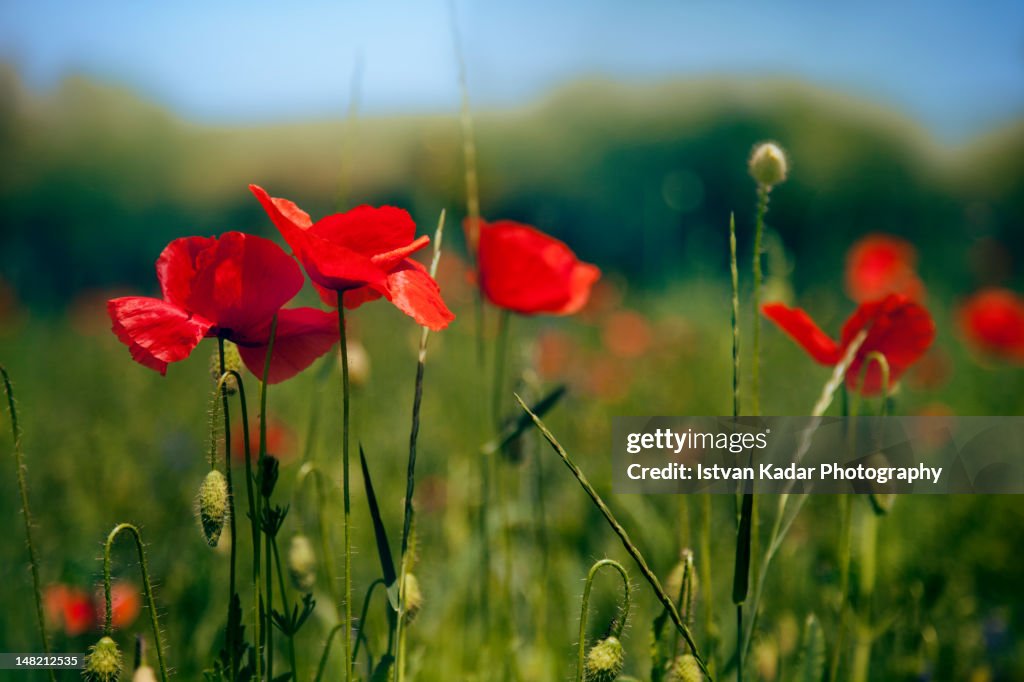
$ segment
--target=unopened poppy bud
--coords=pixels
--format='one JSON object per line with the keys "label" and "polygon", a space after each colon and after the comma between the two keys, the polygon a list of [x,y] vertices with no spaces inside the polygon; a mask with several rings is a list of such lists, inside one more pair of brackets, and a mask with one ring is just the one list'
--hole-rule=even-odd
{"label": "unopened poppy bud", "polygon": [[348,359],[349,379],[353,387],[359,388],[368,384],[370,378],[371,368],[369,356],[363,344],[357,340],[353,339],[348,341],[347,354]]}
{"label": "unopened poppy bud", "polygon": [[261,493],[265,498],[269,498],[272,494],[279,476],[279,460],[271,454],[267,454],[261,461],[260,484]]}
{"label": "unopened poppy bud", "polygon": [[695,657],[689,654],[685,654],[676,658],[666,678],[666,682],[703,682],[705,677]]}
{"label": "unopened poppy bud", "polygon": [[749,160],[749,172],[758,184],[769,188],[782,182],[786,179],[788,171],[787,157],[779,145],[771,142],[765,142],[757,145],[754,149]]}
{"label": "unopened poppy bud", "polygon": [[[665,587],[668,595],[677,606],[682,617],[688,621],[693,617],[693,606],[697,596],[698,587],[697,576],[693,566],[693,552],[688,548],[682,550],[680,560],[673,568],[666,581]],[[684,575],[686,580],[684,585]]]}
{"label": "unopened poppy bud", "polygon": [[[224,343],[224,371],[231,371],[240,372],[242,365],[242,361],[236,344],[225,340]],[[219,350],[214,350],[211,355],[210,364],[210,371],[212,379],[216,384],[219,381],[222,375]],[[226,391],[230,395],[234,395],[238,389],[237,379],[234,375],[230,375],[224,381],[223,385]]]}
{"label": "unopened poppy bud", "polygon": [[314,587],[316,580],[316,556],[311,542],[306,535],[294,535],[290,542],[287,562],[290,577],[297,590],[304,592],[310,592]]}
{"label": "unopened poppy bud", "polygon": [[122,664],[121,653],[115,641],[110,636],[105,636],[92,646],[89,653],[86,657],[84,678],[97,682],[115,682],[119,677]]}
{"label": "unopened poppy bud", "polygon": [[587,654],[585,666],[585,682],[611,682],[618,678],[624,664],[624,652],[620,641],[615,636],[609,636],[593,646]]}
{"label": "unopened poppy bud", "polygon": [[147,665],[142,665],[135,670],[132,678],[132,682],[157,682],[157,678],[154,669]]}
{"label": "unopened poppy bud", "polygon": [[204,537],[210,547],[217,547],[228,513],[228,489],[225,477],[219,470],[213,469],[208,473],[200,487],[199,498],[199,516]]}
{"label": "unopened poppy bud", "polygon": [[421,608],[423,603],[423,596],[417,579],[413,573],[407,573],[405,576],[404,586],[405,590],[404,597],[406,624],[410,623],[414,620]]}

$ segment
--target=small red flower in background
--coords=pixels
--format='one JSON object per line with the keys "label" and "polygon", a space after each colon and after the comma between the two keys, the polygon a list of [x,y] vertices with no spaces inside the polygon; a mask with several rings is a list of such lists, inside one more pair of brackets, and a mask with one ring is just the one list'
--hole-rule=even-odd
{"label": "small red flower in background", "polygon": [[496,306],[522,314],[539,314],[568,315],[579,311],[587,302],[592,286],[600,277],[600,270],[593,265],[579,261],[573,251],[563,242],[547,235],[533,227],[512,221],[505,220],[492,223],[480,221],[480,237],[478,255],[479,284],[487,299]]}
{"label": "small red flower in background", "polygon": [[[272,455],[283,463],[293,458],[296,453],[294,432],[282,422],[268,418],[267,431],[267,454]],[[245,450],[244,431],[240,423],[233,428],[231,445],[233,458],[239,462],[244,462],[245,456]],[[258,454],[260,438],[260,422],[256,420],[250,424],[250,455],[254,461]]]}
{"label": "small red flower in background", "polygon": [[96,623],[93,602],[89,593],[81,589],[63,584],[49,585],[45,590],[44,599],[45,609],[50,622],[59,626],[67,636],[73,637],[86,633],[93,629]]}
{"label": "small red flower in background", "polygon": [[280,309],[300,291],[304,281],[298,266],[284,251],[270,240],[237,232],[228,232],[218,238],[191,237],[174,240],[164,250],[155,264],[164,299],[134,296],[108,300],[107,309],[116,335],[129,349],[134,360],[165,375],[168,363],[185,360],[204,337],[222,337],[236,343],[245,365],[261,379],[273,317],[279,316],[268,380],[272,384],[292,377],[330,349],[339,337],[332,315],[312,308]]}
{"label": "small red flower in background", "polygon": [[907,369],[924,354],[935,338],[935,325],[927,310],[905,296],[892,294],[876,301],[861,304],[844,324],[838,343],[822,331],[804,310],[775,303],[762,305],[762,313],[775,323],[795,341],[816,361],[824,365],[834,366],[840,362],[848,346],[862,330],[867,330],[867,335],[846,375],[846,384],[851,390],[860,388],[865,395],[878,394],[882,389],[882,372],[877,363],[871,361],[861,388],[861,370],[868,354],[876,351],[885,356],[890,368],[890,382],[895,384]]}
{"label": "small red flower in background", "polygon": [[[111,624],[113,628],[117,629],[129,626],[135,621],[141,610],[141,596],[138,588],[133,584],[126,582],[116,582],[111,585]],[[96,623],[104,622],[106,601],[102,587],[96,590],[95,605]]]}
{"label": "small red flower in background", "polygon": [[408,257],[429,244],[429,236],[415,237],[415,223],[405,210],[387,206],[377,208],[363,205],[341,214],[330,215],[314,223],[310,216],[289,200],[271,197],[260,186],[250,185],[251,190],[302,264],[326,304],[335,306],[340,291],[345,308],[352,309],[382,296],[419,323],[435,331],[443,330],[454,318],[441,297],[439,286],[423,266]]}
{"label": "small red flower in background", "polygon": [[979,291],[965,302],[958,312],[958,321],[961,332],[969,343],[982,352],[1004,360],[1019,364],[1024,362],[1024,298],[1009,290],[994,288]]}
{"label": "small red flower in background", "polygon": [[846,256],[845,284],[847,293],[855,301],[859,303],[878,299],[889,294],[902,294],[914,300],[920,300],[924,294],[924,287],[916,273],[917,254],[912,244],[900,238],[883,234],[873,234],[862,238],[851,247]]}

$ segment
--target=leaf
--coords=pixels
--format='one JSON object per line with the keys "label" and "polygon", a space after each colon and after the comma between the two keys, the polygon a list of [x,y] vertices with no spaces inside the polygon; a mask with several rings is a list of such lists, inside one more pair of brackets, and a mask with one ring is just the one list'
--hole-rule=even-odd
{"label": "leaf", "polygon": [[376,543],[382,569],[382,574],[392,608],[397,612],[399,604],[398,599],[398,583],[387,534],[381,516],[364,452],[362,445],[360,443],[360,460],[369,507],[374,529]]}
{"label": "leaf", "polygon": [[[486,444],[483,448],[484,454],[491,454],[504,448],[510,443],[523,434],[525,430],[533,424],[533,419],[529,414],[521,411],[517,417],[507,420],[502,431],[497,437]],[[567,392],[567,386],[561,383],[531,407],[530,411],[539,417],[545,416],[561,399]]]}

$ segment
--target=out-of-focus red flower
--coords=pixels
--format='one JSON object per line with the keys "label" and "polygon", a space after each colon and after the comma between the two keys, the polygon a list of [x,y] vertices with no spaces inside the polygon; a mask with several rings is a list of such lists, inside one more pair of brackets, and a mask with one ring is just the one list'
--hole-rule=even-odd
{"label": "out-of-focus red flower", "polygon": [[[283,463],[293,458],[296,453],[295,444],[295,437],[293,431],[285,423],[269,418],[267,426],[267,454],[272,455]],[[245,451],[244,442],[244,431],[240,423],[232,429],[232,454],[234,459],[239,462],[244,462]],[[254,461],[259,452],[260,434],[260,421],[256,420],[250,424],[250,454]]]}
{"label": "out-of-focus red flower", "polygon": [[92,630],[96,623],[93,602],[88,592],[82,589],[62,584],[55,584],[47,587],[44,594],[44,605],[49,620],[63,629],[67,636],[74,637]]}
{"label": "out-of-focus red flower", "polygon": [[958,321],[961,332],[969,343],[982,352],[1000,359],[1019,364],[1024,363],[1024,298],[1012,291],[996,288],[989,288],[976,293],[962,305],[958,313]]}
{"label": "out-of-focus red flower", "polygon": [[306,270],[325,303],[337,306],[339,292],[346,308],[353,309],[382,296],[420,324],[439,332],[455,318],[442,299],[438,285],[423,266],[409,257],[429,243],[429,236],[415,237],[415,223],[406,211],[391,206],[375,207],[363,205],[344,213],[330,215],[314,223],[310,216],[289,200],[272,197],[259,186],[249,185],[251,190]]}
{"label": "out-of-focus red flower", "polygon": [[856,302],[861,303],[878,299],[889,294],[902,294],[913,300],[922,300],[925,288],[916,273],[917,254],[912,244],[900,238],[883,234],[872,234],[861,239],[849,249],[846,259],[845,282],[848,295]]}
{"label": "out-of-focus red flower", "polygon": [[535,357],[534,365],[541,379],[551,381],[563,378],[569,373],[574,359],[579,352],[579,345],[570,336],[559,330],[549,329],[540,333],[536,340],[534,353]]}
{"label": "out-of-focus red flower", "polygon": [[905,296],[893,294],[876,301],[861,304],[844,324],[838,343],[822,331],[804,310],[775,303],[762,305],[762,313],[774,322],[806,351],[813,359],[821,364],[833,366],[839,363],[849,345],[862,330],[867,330],[866,339],[858,350],[846,376],[846,385],[853,390],[860,388],[865,395],[878,394],[882,389],[882,373],[878,363],[870,362],[862,387],[860,383],[861,370],[869,352],[878,352],[885,356],[890,368],[890,382],[895,383],[912,364],[922,356],[934,340],[936,326],[927,310]]}
{"label": "out-of-focus red flower", "polygon": [[603,345],[615,355],[624,358],[636,358],[645,354],[651,346],[653,336],[650,324],[642,315],[633,311],[620,311],[610,316],[603,325],[602,334]]}
{"label": "out-of-focus red flower", "polygon": [[491,223],[482,220],[478,254],[478,276],[481,289],[489,301],[499,307],[522,314],[537,314],[568,315],[579,311],[587,302],[591,288],[601,275],[599,269],[593,265],[579,261],[573,251],[564,243],[528,225],[505,220]]}
{"label": "out-of-focus red flower", "polygon": [[329,350],[339,337],[333,315],[312,308],[280,309],[300,291],[304,281],[298,266],[282,249],[268,239],[231,231],[218,238],[188,237],[171,241],[155,264],[164,299],[133,296],[111,299],[106,306],[116,335],[129,349],[134,360],[165,375],[168,363],[184,360],[204,337],[222,337],[235,342],[246,366],[261,380],[273,317],[278,319],[268,383],[277,383],[293,376]]}
{"label": "out-of-focus red flower", "polygon": [[[130,626],[137,618],[141,610],[141,598],[139,589],[132,583],[120,581],[111,584],[111,597],[112,613],[111,626],[116,629]],[[96,593],[95,604],[96,623],[102,623],[105,618],[106,599],[103,589],[99,588]]]}

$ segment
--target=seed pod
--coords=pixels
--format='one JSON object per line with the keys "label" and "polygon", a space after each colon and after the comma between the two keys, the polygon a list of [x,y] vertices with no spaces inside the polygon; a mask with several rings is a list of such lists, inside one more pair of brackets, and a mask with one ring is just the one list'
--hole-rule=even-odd
{"label": "seed pod", "polygon": [[706,679],[695,657],[690,654],[685,654],[676,658],[666,678],[666,682],[702,682]]}
{"label": "seed pod", "polygon": [[763,187],[770,188],[782,182],[786,179],[788,171],[788,164],[786,156],[780,146],[771,142],[764,142],[757,145],[754,149],[748,163],[750,173],[757,183]]}
{"label": "seed pod", "polygon": [[[225,371],[231,371],[240,372],[242,365],[242,361],[237,346],[232,342],[224,340],[224,367]],[[214,350],[211,355],[210,364],[210,372],[212,380],[216,384],[220,379],[222,375],[220,364],[220,357],[219,350]],[[237,379],[234,375],[230,375],[224,382],[224,387],[228,395],[234,395],[238,389]]]}
{"label": "seed pod", "polygon": [[90,653],[86,656],[84,677],[94,682],[115,682],[119,679],[122,663],[122,657],[115,641],[110,636],[105,636],[90,648]]}
{"label": "seed pod", "polygon": [[304,535],[300,534],[292,537],[290,542],[287,562],[290,577],[295,588],[302,592],[311,592],[316,582],[316,558],[311,541]]}
{"label": "seed pod", "polygon": [[586,658],[584,678],[586,682],[611,682],[617,679],[624,665],[624,652],[620,641],[615,636],[610,636],[596,643],[588,652]]}
{"label": "seed pod", "polygon": [[157,682],[157,678],[154,669],[147,665],[143,665],[138,668],[135,671],[132,678],[132,682]]}
{"label": "seed pod", "polygon": [[695,602],[697,597],[698,585],[698,578],[693,563],[693,552],[685,547],[680,554],[680,561],[674,566],[665,583],[666,593],[676,605],[685,623],[691,623],[693,619]]}
{"label": "seed pod", "polygon": [[412,623],[422,606],[423,602],[423,596],[417,579],[413,573],[406,573],[404,584],[405,592],[404,596],[405,608],[405,618],[407,624]]}
{"label": "seed pod", "polygon": [[199,513],[203,534],[210,547],[216,547],[220,538],[228,513],[228,491],[226,479],[219,470],[213,469],[206,476],[200,488],[199,497]]}

